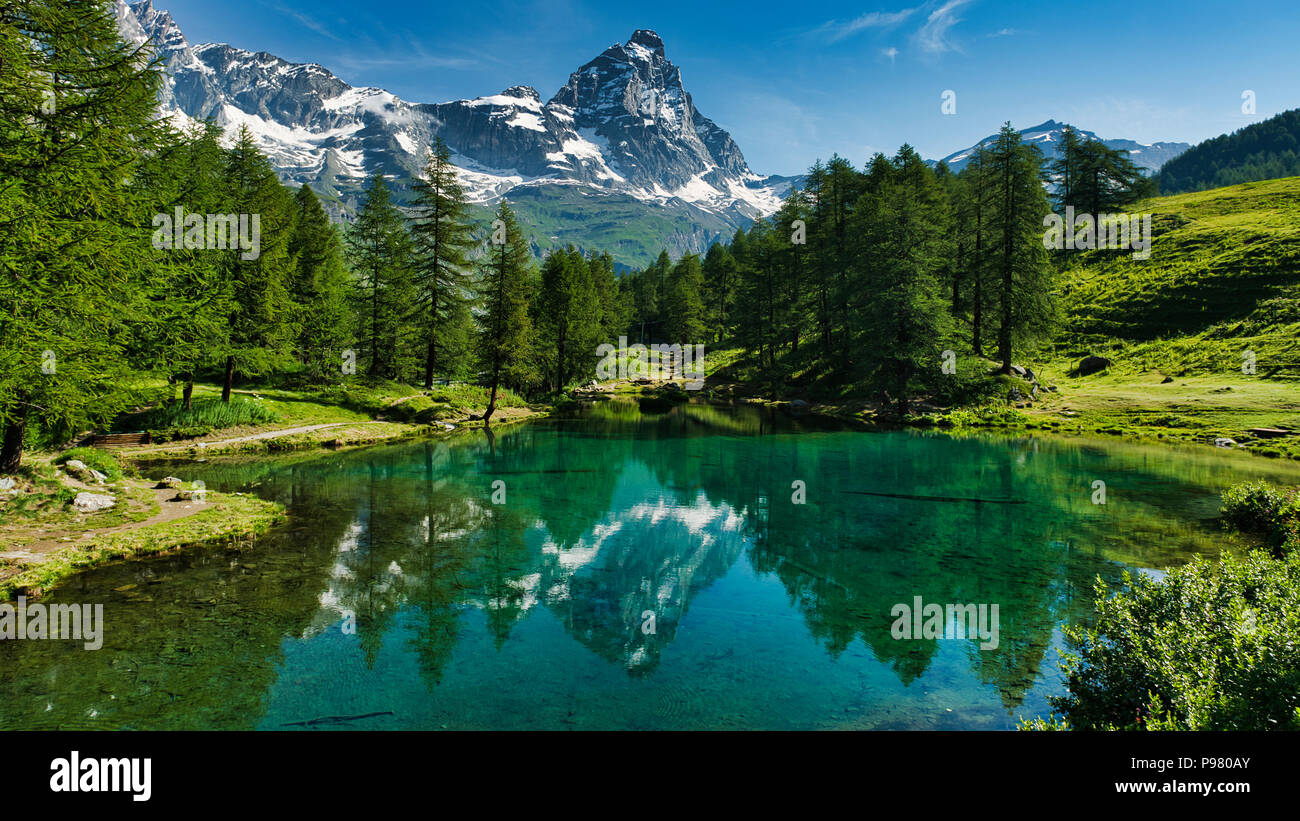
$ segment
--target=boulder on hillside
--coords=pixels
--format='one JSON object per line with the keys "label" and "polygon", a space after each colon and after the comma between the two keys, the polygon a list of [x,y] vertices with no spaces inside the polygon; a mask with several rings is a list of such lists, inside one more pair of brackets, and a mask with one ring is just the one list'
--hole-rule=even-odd
{"label": "boulder on hillside", "polygon": [[73,509],[80,513],[93,513],[112,508],[115,504],[115,500],[111,495],[82,492],[77,494],[72,503]]}
{"label": "boulder on hillside", "polygon": [[80,481],[87,483],[91,483],[104,484],[107,480],[107,476],[103,473],[91,467],[79,460],[69,460],[63,465],[67,473]]}
{"label": "boulder on hillside", "polygon": [[1113,365],[1112,361],[1104,357],[1090,355],[1079,362],[1075,369],[1075,373],[1080,376],[1086,376],[1094,374],[1106,369]]}
{"label": "boulder on hillside", "polygon": [[155,486],[156,489],[180,489],[183,485],[183,480],[173,476],[168,476],[159,481]]}

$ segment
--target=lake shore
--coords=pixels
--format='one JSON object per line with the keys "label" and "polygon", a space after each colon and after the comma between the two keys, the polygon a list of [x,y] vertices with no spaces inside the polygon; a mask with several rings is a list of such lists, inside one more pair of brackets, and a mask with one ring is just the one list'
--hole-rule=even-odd
{"label": "lake shore", "polygon": [[[53,454],[35,458],[15,480],[15,489],[0,499],[0,573],[0,603],[24,596],[34,600],[79,572],[111,563],[198,547],[207,547],[254,538],[287,519],[284,507],[249,495],[155,487],[154,482],[124,475],[104,484],[53,465]],[[252,457],[318,450],[339,451],[449,435],[483,429],[482,408],[456,408],[431,423],[378,418],[298,424],[311,418],[289,418],[278,424],[225,429],[203,437],[154,445],[131,445],[104,452],[127,467],[152,460],[200,461],[219,456]],[[547,415],[549,406],[499,406],[491,419],[494,429]],[[77,513],[72,503],[74,494],[109,495],[114,505],[102,511]]]}
{"label": "lake shore", "polygon": [[[1168,378],[1162,373],[1071,376],[1058,367],[1037,375],[1040,384],[1053,386],[1030,398],[1031,383],[1013,377],[1009,381],[1024,394],[1021,400],[948,408],[922,398],[913,403],[911,415],[901,419],[880,401],[860,397],[802,398],[796,393],[777,399],[746,383],[707,380],[704,390],[681,395],[770,407],[794,414],[816,414],[862,424],[950,429],[1023,430],[1074,436],[1097,436],[1244,451],[1261,457],[1300,460],[1300,381],[1251,378],[1238,374]],[[660,395],[663,386],[622,383],[603,393],[607,396]]]}
{"label": "lake shore", "polygon": [[[855,397],[824,401],[763,397],[745,383],[710,380],[702,391],[687,391],[665,380],[639,384],[629,381],[607,382],[575,392],[576,401],[628,400],[703,401],[767,407],[787,414],[820,416],[862,425],[1017,432],[1118,438],[1155,444],[1214,446],[1216,441],[1231,440],[1230,450],[1273,458],[1300,459],[1300,436],[1267,437],[1250,434],[1250,427],[1300,427],[1300,389],[1295,383],[1222,377],[1188,377],[1166,384],[1158,374],[1123,377],[1057,378],[1050,380],[1057,390],[1040,392],[1035,401],[948,410],[918,401],[914,414],[901,421],[878,402]],[[79,571],[117,561],[198,546],[218,544],[256,536],[285,519],[283,508],[242,494],[207,493],[203,509],[168,512],[178,504],[143,480],[123,478],[117,491],[134,513],[58,515],[6,527],[7,551],[0,554],[0,600],[40,595]],[[154,460],[201,461],[216,457],[253,457],[319,450],[339,451],[482,430],[481,408],[457,408],[434,421],[397,421],[376,413],[334,421],[327,415],[289,417],[279,424],[221,430],[201,438],[113,449],[113,457],[129,465]],[[493,428],[542,417],[555,411],[549,406],[500,407],[493,418]],[[386,407],[389,414],[403,402],[393,402]],[[73,489],[95,490],[72,482]]]}
{"label": "lake shore", "polygon": [[[205,492],[198,498],[179,499],[173,490],[160,491],[144,518],[116,516],[105,520],[105,512],[73,516],[40,516],[25,522],[9,518],[1,529],[7,549],[0,556],[0,603],[21,596],[36,599],[80,572],[107,564],[197,547],[206,547],[255,538],[286,519],[284,507],[246,494]],[[125,478],[103,488],[131,508],[130,496],[147,500],[155,490],[151,481]]]}

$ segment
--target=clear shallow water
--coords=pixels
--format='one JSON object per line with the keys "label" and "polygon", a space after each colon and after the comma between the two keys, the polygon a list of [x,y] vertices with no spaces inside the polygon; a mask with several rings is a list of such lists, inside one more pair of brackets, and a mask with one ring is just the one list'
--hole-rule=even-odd
{"label": "clear shallow water", "polygon": [[[568,420],[549,420],[499,431],[336,454],[308,454],[272,461],[164,465],[151,472],[204,480],[214,490],[246,490],[287,504],[292,522],[256,542],[119,565],[81,574],[46,601],[105,603],[104,649],[89,653],[73,642],[0,641],[0,728],[284,729],[288,728],[613,729],[732,728],[1003,729],[1048,710],[1046,695],[1061,692],[1056,665],[1061,622],[1088,619],[1094,577],[1116,583],[1125,567],[1159,572],[1197,552],[1215,554],[1225,546],[1213,521],[1222,487],[1247,478],[1297,479],[1288,465],[1212,452],[1057,439],[845,430],[752,410],[686,406],[644,415],[635,405],[608,403]],[[891,608],[919,596],[926,602],[999,604],[999,647],[981,651],[977,639],[894,640]],[[1107,482],[1107,505],[1092,504],[1092,482]],[[795,480],[806,482],[806,505],[791,504]],[[505,504],[492,502],[496,480],[505,482]]]}

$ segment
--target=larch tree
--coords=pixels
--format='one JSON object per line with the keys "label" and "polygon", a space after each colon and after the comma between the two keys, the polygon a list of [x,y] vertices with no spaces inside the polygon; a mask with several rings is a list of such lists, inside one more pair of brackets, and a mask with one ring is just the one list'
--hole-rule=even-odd
{"label": "larch tree", "polygon": [[534,336],[529,310],[533,287],[531,252],[508,203],[503,200],[497,210],[488,252],[481,261],[481,329],[478,337],[477,352],[489,391],[489,402],[484,414],[484,423],[488,425],[496,407],[499,389],[504,384],[522,387],[535,376],[530,360],[534,349]]}
{"label": "larch tree", "polygon": [[316,194],[305,183],[294,196],[295,224],[290,246],[293,255],[295,280],[293,296],[298,305],[298,355],[312,378],[323,379],[342,364],[343,352],[351,349],[355,341],[355,322],[351,298],[352,280],[346,264],[342,239],[338,228],[331,223]]}
{"label": "larch tree", "polygon": [[458,338],[455,321],[463,315],[464,305],[469,297],[470,262],[467,255],[474,244],[472,229],[466,219],[467,209],[464,192],[451,161],[451,152],[440,138],[436,138],[425,165],[423,178],[415,181],[412,225],[414,283],[418,293],[419,321],[424,339],[424,387],[432,387],[435,372],[451,370],[453,357],[463,355],[453,344]]}
{"label": "larch tree", "polygon": [[368,375],[373,378],[396,378],[401,372],[403,351],[410,333],[409,319],[415,291],[411,270],[412,245],[403,214],[392,201],[390,191],[381,172],[372,177],[356,220],[347,235],[346,242],[358,292],[359,334],[364,341],[368,359]]}
{"label": "larch tree", "polygon": [[18,469],[29,433],[51,442],[110,419],[134,401],[131,332],[146,314],[140,286],[151,262],[146,201],[132,179],[141,159],[155,151],[164,131],[153,115],[162,78],[146,49],[122,42],[110,4],[104,0],[14,0],[0,7],[0,192],[0,437],[0,473]]}

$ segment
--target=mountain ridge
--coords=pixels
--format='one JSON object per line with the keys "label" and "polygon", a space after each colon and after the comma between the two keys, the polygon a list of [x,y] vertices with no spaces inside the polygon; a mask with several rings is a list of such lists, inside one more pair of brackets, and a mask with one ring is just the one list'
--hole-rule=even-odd
{"label": "mountain ridge", "polygon": [[[409,102],[381,88],[351,85],[318,63],[293,63],[264,51],[251,51],[224,43],[191,44],[169,12],[156,8],[151,0],[114,0],[119,29],[129,41],[151,44],[168,74],[159,98],[162,112],[180,124],[212,118],[229,133],[247,126],[285,184],[313,186],[334,219],[347,222],[359,207],[365,178],[379,171],[390,178],[399,204],[409,196],[409,183],[421,175],[425,153],[437,136],[446,142],[477,219],[504,196],[516,204],[536,254],[570,243],[586,250],[610,250],[623,265],[646,265],[665,247],[672,257],[699,251],[779,209],[782,199],[802,178],[754,173],[732,135],[700,112],[682,80],[682,70],[667,59],[665,41],[651,29],[638,29],[585,63],[547,100],[531,85],[515,85],[494,94],[437,103]],[[1102,142],[1131,152],[1136,162],[1152,170],[1190,146],[1182,143],[1143,144],[1123,139]],[[1062,123],[1050,120],[1021,132],[1027,141],[1045,147],[1050,161]],[[950,154],[944,160],[957,172],[968,159],[974,147]]]}
{"label": "mountain ridge", "polygon": [[[1128,151],[1131,160],[1149,173],[1157,173],[1164,164],[1190,148],[1191,144],[1179,142],[1160,142],[1145,144],[1124,138],[1102,139],[1097,133],[1075,127],[1082,138],[1096,140],[1113,149]],[[1018,130],[1024,142],[1035,145],[1042,150],[1046,160],[1050,161],[1056,158],[1061,133],[1068,124],[1051,119],[1034,126]],[[929,161],[934,165],[944,161],[954,173],[962,170],[979,146],[989,146],[996,142],[997,135],[993,134],[968,147],[952,153],[937,161]]]}
{"label": "mountain ridge", "polygon": [[[505,195],[529,200],[528,188],[561,187],[573,207],[591,211],[590,194],[641,202],[694,220],[703,230],[674,230],[660,242],[676,254],[707,249],[707,244],[775,211],[795,178],[753,173],[731,135],[700,113],[682,82],[681,69],[668,60],[662,38],[650,29],[637,29],[625,43],[615,43],[571,74],[567,82],[546,102],[532,86],[515,85],[496,94],[439,103],[408,102],[380,88],[351,86],[318,63],[293,63],[266,52],[254,52],[223,43],[191,44],[170,14],[147,1],[115,0],[119,27],[129,41],[150,43],[169,76],[159,97],[162,112],[180,124],[211,118],[229,132],[247,126],[286,184],[309,184],[327,199],[335,218],[347,219],[357,208],[364,179],[377,171],[392,177],[400,201],[406,182],[420,175],[426,150],[438,136],[447,143],[470,202],[489,207]],[[626,247],[619,229],[611,227],[585,241]],[[554,236],[534,236],[537,251],[549,247]]]}

